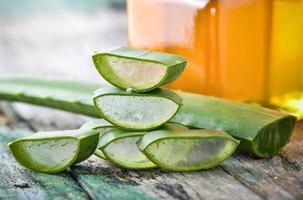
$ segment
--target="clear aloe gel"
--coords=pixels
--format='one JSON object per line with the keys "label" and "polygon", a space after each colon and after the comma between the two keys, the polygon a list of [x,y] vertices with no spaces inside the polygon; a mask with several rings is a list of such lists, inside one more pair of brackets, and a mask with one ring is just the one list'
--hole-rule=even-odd
{"label": "clear aloe gel", "polygon": [[72,165],[80,162],[90,157],[94,152],[97,147],[99,139],[99,132],[96,130],[82,130],[77,130],[56,131],[52,132],[39,132],[30,136],[25,137],[14,141],[8,144],[10,150],[15,158],[21,165],[34,171],[46,173],[57,173],[62,171]]}
{"label": "clear aloe gel", "polygon": [[146,130],[153,129],[160,126],[171,119],[177,112],[181,105],[182,100],[176,93],[166,89],[161,89],[159,88],[149,92],[145,93],[129,93],[124,90],[112,87],[104,87],[95,91],[94,98],[94,103],[97,110],[101,117],[105,119],[114,125],[122,129],[133,130]]}
{"label": "clear aloe gel", "polygon": [[184,129],[181,125],[169,124],[163,129],[151,131],[143,136],[141,138],[137,143],[139,149],[153,162],[162,169],[170,171],[193,171],[209,169],[218,165],[230,156],[236,149],[239,143],[239,142],[226,133],[218,130],[196,130]]}
{"label": "clear aloe gel", "polygon": [[161,85],[169,83],[175,80],[180,76],[184,69],[186,64],[186,60],[180,56],[172,54],[151,51],[124,47],[123,47],[110,51],[93,55],[93,61],[98,71],[102,76],[105,79],[110,83],[115,86],[122,89],[132,88],[138,92],[145,92],[160,87]]}

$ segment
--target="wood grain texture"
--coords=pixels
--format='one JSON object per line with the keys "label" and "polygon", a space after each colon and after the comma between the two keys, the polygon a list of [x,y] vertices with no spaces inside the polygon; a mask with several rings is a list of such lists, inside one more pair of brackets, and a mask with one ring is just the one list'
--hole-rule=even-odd
{"label": "wood grain texture", "polygon": [[[288,155],[283,151],[289,150],[293,144],[302,144],[303,140],[297,137],[302,131],[300,122],[295,131],[294,136],[286,148],[278,155],[270,159],[255,159],[239,153],[236,154],[231,158],[224,162],[221,166],[211,170],[191,173],[169,173],[158,170],[138,171],[124,170],[116,167],[107,162],[95,157],[90,158],[89,160],[71,168],[71,172],[78,182],[93,199],[110,199],[124,196],[123,193],[113,193],[118,188],[125,189],[130,187],[133,195],[139,195],[140,198],[173,199],[245,199],[248,197],[251,199],[299,199],[303,197],[302,176],[302,164],[297,157],[291,157],[298,162],[292,163],[284,161]],[[41,108],[17,103],[13,106],[17,113],[35,129],[38,130],[44,129],[51,130],[67,127],[76,127],[80,126],[82,117],[59,111],[52,110],[47,108]],[[109,194],[122,195],[120,196],[114,196]],[[302,152],[302,147],[297,150]],[[84,122],[89,119],[83,119]],[[48,115],[44,115],[47,111]],[[115,183],[120,185],[115,186]]]}

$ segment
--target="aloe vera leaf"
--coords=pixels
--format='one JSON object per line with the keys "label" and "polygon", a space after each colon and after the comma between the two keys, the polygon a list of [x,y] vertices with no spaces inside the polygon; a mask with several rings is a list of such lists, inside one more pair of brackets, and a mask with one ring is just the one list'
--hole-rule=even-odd
{"label": "aloe vera leaf", "polygon": [[159,87],[164,84],[169,83],[175,80],[180,76],[184,69],[186,64],[186,60],[179,56],[172,54],[149,51],[145,50],[122,47],[109,52],[99,53],[93,56],[93,61],[100,75],[110,83],[115,86],[122,89],[132,88],[138,92],[145,92]]}
{"label": "aloe vera leaf", "polygon": [[184,92],[177,92],[183,99],[183,105],[175,116],[171,121],[185,125],[190,127],[212,129],[219,129],[225,131],[241,141],[239,148],[242,151],[258,157],[269,157],[275,154],[288,143],[296,122],[296,117],[288,114],[272,110],[243,103],[235,102],[223,99]]}
{"label": "aloe vera leaf", "polygon": [[111,123],[120,128],[130,130],[146,130],[153,129],[160,126],[171,119],[177,112],[180,107],[182,100],[176,93],[166,89],[156,89],[152,91],[145,93],[130,93],[120,89],[112,87],[102,87],[95,92],[94,99],[95,106],[101,116]]}
{"label": "aloe vera leaf", "polygon": [[13,155],[18,162],[25,167],[38,172],[49,173],[57,173],[62,171],[74,164],[81,162],[86,159],[90,157],[94,152],[97,147],[99,139],[99,134],[97,130],[83,130],[77,129],[79,130],[53,131],[55,132],[39,132],[30,136],[18,139],[8,144],[8,146]]}
{"label": "aloe vera leaf", "polygon": [[169,124],[163,129],[152,131],[142,136],[140,140],[137,143],[139,149],[153,162],[162,169],[170,171],[193,171],[209,169],[218,165],[230,156],[236,149],[240,141],[234,139],[233,137],[222,131],[216,130],[194,130],[179,128],[180,125]]}
{"label": "aloe vera leaf", "polygon": [[[243,103],[234,102],[218,98],[183,92],[176,92],[183,100],[181,109],[178,112],[170,121],[185,125],[191,127],[198,128],[221,129],[241,140],[241,144],[239,145],[240,151],[245,152],[258,157],[269,157],[275,154],[287,144],[291,135],[295,124],[296,118],[292,115],[250,105]],[[72,85],[73,81],[65,80],[60,81],[62,91],[72,99],[62,101],[61,97],[56,94],[56,87],[52,86],[58,83],[53,79],[46,80],[34,78],[20,78],[13,76],[11,77],[0,77],[0,98],[9,100],[25,102],[33,104],[51,107],[69,111],[75,107],[75,102],[72,98],[77,98],[73,94],[73,89],[66,86]],[[89,107],[89,112],[84,112],[81,108],[82,106],[76,105],[77,109],[73,109],[73,111],[95,117],[99,116],[95,110],[92,102],[83,107]],[[86,99],[88,103],[91,96],[87,94],[92,92],[99,86],[89,84],[83,81],[83,85],[87,85],[87,91],[81,95],[81,99]],[[39,88],[49,94],[50,101],[42,95],[34,91],[39,90]],[[30,83],[38,83],[36,84],[28,84]]]}
{"label": "aloe vera leaf", "polygon": [[141,152],[137,147],[136,142],[147,132],[145,131],[136,132],[119,129],[114,129],[107,132],[100,137],[100,145],[99,149],[103,152],[107,159],[111,161],[115,165],[128,169],[147,169],[154,168],[157,166],[152,162],[143,154]]}
{"label": "aloe vera leaf", "polygon": [[13,76],[5,75],[0,77],[0,93],[1,99],[16,101],[40,105],[59,109],[76,113],[78,113],[94,117],[99,117],[93,105],[93,101],[91,97],[94,91],[95,90],[100,87],[100,84],[81,81],[65,80],[58,79],[54,78],[37,78],[22,76]]}
{"label": "aloe vera leaf", "polygon": [[[99,131],[100,136],[101,135],[107,132],[108,131],[112,130],[114,126],[110,123],[107,121],[103,119],[95,119],[97,120],[93,120],[89,121],[81,126],[80,129],[85,130],[95,130]],[[99,149],[100,145],[100,141],[101,137],[99,138],[99,142],[97,148],[94,153],[97,156],[101,158],[106,160],[107,159],[103,152]]]}

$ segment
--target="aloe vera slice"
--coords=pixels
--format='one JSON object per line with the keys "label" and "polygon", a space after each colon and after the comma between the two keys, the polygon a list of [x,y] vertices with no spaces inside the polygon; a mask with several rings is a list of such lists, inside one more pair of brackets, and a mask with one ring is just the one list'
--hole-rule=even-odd
{"label": "aloe vera slice", "polygon": [[243,103],[235,102],[223,99],[184,92],[177,92],[183,99],[183,105],[171,121],[176,123],[180,123],[186,126],[198,128],[213,129],[217,129],[225,131],[241,141],[239,147],[240,151],[251,154],[251,155],[266,158],[272,156],[278,152],[287,144],[292,133],[296,122],[296,117],[288,114],[264,108]]}
{"label": "aloe vera slice", "polygon": [[[108,131],[112,130],[114,126],[110,123],[103,119],[98,119],[96,120],[92,120],[84,124],[79,128],[81,129],[88,130],[95,129],[93,130],[98,130],[100,134],[101,135],[107,132]],[[106,160],[107,159],[105,155],[104,154],[100,148],[99,150],[100,145],[100,141],[101,137],[100,136],[99,142],[97,148],[94,153],[97,156],[101,158]]]}
{"label": "aloe vera slice", "polygon": [[218,165],[230,156],[236,149],[239,143],[239,142],[226,133],[218,130],[192,130],[183,128],[179,129],[178,126],[170,124],[168,127],[162,130],[158,130],[152,131],[144,135],[137,143],[139,149],[154,163],[161,168],[170,171],[193,171],[209,169]]}
{"label": "aloe vera slice", "polygon": [[74,164],[78,163],[90,157],[94,152],[97,147],[99,139],[99,135],[98,131],[94,130],[82,130],[72,130],[49,132],[39,132],[30,136],[19,139],[12,142],[8,144],[8,146],[13,155],[18,162],[25,167],[38,172],[49,173],[57,173],[64,170],[70,166]]}
{"label": "aloe vera slice", "polygon": [[[170,121],[182,124],[186,126],[197,128],[221,129],[241,140],[240,151],[247,152],[253,156],[264,157],[269,157],[275,154],[283,148],[288,142],[294,129],[296,118],[292,115],[250,105],[207,96],[190,93],[181,92],[177,92],[183,100],[183,104],[181,108],[175,116]],[[19,101],[39,105],[46,106],[79,113],[95,117],[99,116],[96,111],[92,102],[90,102],[90,94],[99,86],[85,82],[82,83],[86,86],[86,91],[74,96],[76,88],[69,87],[75,82],[68,80],[60,80],[58,84],[56,79],[51,79],[45,80],[37,78],[19,78],[14,76],[8,77],[0,76],[0,98],[13,101]],[[58,95],[57,89],[69,97],[68,99]],[[86,104],[84,105],[76,103],[78,99],[82,99]],[[48,94],[48,98],[43,95],[43,91]]]}
{"label": "aloe vera slice", "polygon": [[132,88],[138,92],[145,92],[159,87],[164,84],[169,83],[177,79],[183,71],[186,64],[186,60],[179,56],[172,54],[162,53],[143,50],[124,47],[112,51],[103,53],[99,53],[93,56],[93,60],[97,70],[108,82],[119,88],[125,89]]}
{"label": "aloe vera slice", "polygon": [[175,93],[169,90],[165,89],[156,89],[152,91],[142,94],[136,93],[129,93],[123,90],[117,88],[111,87],[103,87],[95,92],[94,99],[94,103],[101,116],[114,125],[123,129],[134,130],[146,130],[155,128],[163,124],[169,120],[175,115],[179,108],[181,104],[181,98]]}
{"label": "aloe vera slice", "polygon": [[139,132],[136,132],[118,129],[114,129],[108,132],[107,132],[100,137],[100,145],[99,149],[103,152],[107,159],[111,161],[116,165],[128,169],[145,169],[154,168],[157,166],[152,162],[143,154],[141,152],[137,147],[136,143],[143,135],[148,133],[143,131]]}

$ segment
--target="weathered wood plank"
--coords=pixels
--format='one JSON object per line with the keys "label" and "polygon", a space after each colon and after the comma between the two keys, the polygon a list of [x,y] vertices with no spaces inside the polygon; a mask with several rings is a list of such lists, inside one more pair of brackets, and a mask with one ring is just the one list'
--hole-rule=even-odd
{"label": "weathered wood plank", "polygon": [[[86,192],[82,189],[69,173],[63,173],[56,175],[51,175],[36,173],[30,170],[24,168],[17,163],[11,156],[6,146],[8,142],[31,133],[31,131],[27,129],[23,128],[19,129],[14,124],[13,126],[18,129],[13,130],[2,125],[0,125],[0,195],[0,199],[54,199],[55,197],[58,199],[90,199]],[[18,124],[22,124],[19,121]]]}
{"label": "weathered wood plank", "polygon": [[303,121],[298,123],[294,133],[288,145],[277,155],[269,159],[252,159],[242,154],[235,154],[233,158],[224,163],[222,166],[225,170],[241,182],[251,188],[265,198],[299,199],[303,199],[303,152],[303,138],[302,134],[303,130]]}
{"label": "weathered wood plank", "polygon": [[[131,194],[140,191],[153,198],[159,199],[180,199],[184,200],[191,199],[246,199],[248,196],[251,199],[260,199],[260,197],[254,194],[251,190],[237,182],[233,177],[229,176],[223,171],[218,168],[213,170],[201,172],[187,173],[169,173],[159,170],[146,170],[138,171],[124,170],[111,165],[109,162],[101,160],[95,157],[90,159],[87,161],[82,163],[76,167],[72,167],[72,171],[79,181],[81,185],[93,194],[92,196],[96,199],[105,199],[104,191],[108,191],[105,193],[109,199],[122,198],[123,192],[119,193],[115,193],[115,190],[122,189],[122,191],[127,188]],[[220,185],[220,188],[215,186]]]}
{"label": "weathered wood plank", "polygon": [[[260,199],[260,197],[253,191],[238,181],[233,177],[220,168],[216,168],[212,170],[192,173],[169,173],[158,170],[148,170],[140,171],[124,170],[116,167],[107,162],[95,157],[93,157],[88,160],[76,166],[71,168],[71,172],[81,185],[90,195],[94,199],[110,199],[123,198],[125,195],[134,198],[136,197],[141,198],[172,199],[245,199],[248,197],[251,199]],[[19,115],[30,123],[33,128],[39,130],[44,129],[51,130],[74,126],[78,127],[81,125],[79,120],[80,116],[68,114],[61,111],[56,111],[46,108],[41,108],[16,103],[14,107]],[[120,193],[114,192],[118,190],[121,191]],[[59,123],[62,127],[57,127]]]}
{"label": "weathered wood plank", "polygon": [[286,168],[289,167],[297,171],[302,175],[303,171],[303,120],[301,120],[297,125],[294,133],[289,144],[281,151],[280,155],[281,157],[284,161],[282,162],[284,163]]}

